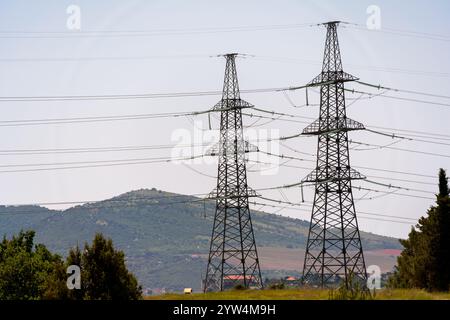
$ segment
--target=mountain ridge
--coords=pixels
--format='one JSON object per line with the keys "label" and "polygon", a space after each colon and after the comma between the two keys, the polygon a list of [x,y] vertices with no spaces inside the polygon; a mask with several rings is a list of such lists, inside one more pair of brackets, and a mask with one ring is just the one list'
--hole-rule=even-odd
{"label": "mountain ridge", "polygon": [[[185,287],[199,288],[201,277],[205,267],[215,207],[215,201],[205,200],[192,196],[167,192],[153,188],[130,191],[105,200],[79,205],[63,210],[53,210],[37,206],[0,206],[0,234],[10,236],[23,229],[32,229],[36,231],[36,242],[45,244],[50,249],[62,255],[67,254],[69,248],[91,241],[95,233],[100,232],[113,239],[115,246],[124,251],[130,268],[145,288],[165,288],[169,290],[179,290]],[[283,276],[287,274],[299,275],[302,251],[306,242],[309,222],[303,220],[252,210],[252,220],[258,248],[268,248],[260,250],[268,257],[261,257],[261,267],[265,277]],[[371,251],[390,249],[401,249],[397,239],[360,231],[364,250]],[[263,261],[268,261],[278,254],[290,255],[295,261],[285,265],[281,264],[279,269],[264,268]],[[292,266],[298,263],[298,268],[292,271]],[[382,262],[389,267],[392,263],[392,258],[388,263]]]}

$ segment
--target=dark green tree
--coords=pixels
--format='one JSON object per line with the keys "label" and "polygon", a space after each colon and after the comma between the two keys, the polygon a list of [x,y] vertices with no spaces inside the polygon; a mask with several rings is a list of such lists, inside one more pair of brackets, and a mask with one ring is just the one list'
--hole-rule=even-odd
{"label": "dark green tree", "polygon": [[397,260],[397,265],[395,268],[394,275],[390,277],[388,284],[390,287],[401,288],[416,288],[423,287],[422,284],[426,282],[425,252],[426,250],[421,233],[413,227],[409,234],[408,239],[400,240],[400,242],[404,248]]}
{"label": "dark green tree", "polygon": [[[40,244],[34,245],[34,231],[21,231],[17,236],[13,236],[10,241],[5,237],[0,244],[0,299],[15,300],[23,300],[40,299],[47,296],[50,298],[52,295],[51,291],[55,291],[57,286],[53,285],[60,282],[55,274],[55,270],[63,270],[63,263],[60,256],[51,253],[45,246]],[[60,292],[55,292],[55,295],[59,296]]]}
{"label": "dark green tree", "polygon": [[[42,244],[34,244],[35,231],[20,232],[17,236],[13,236],[10,240],[4,238],[0,245],[0,300],[70,299],[76,300],[87,299],[120,299],[125,300],[142,298],[142,290],[136,279],[126,268],[124,253],[114,248],[111,239],[105,239],[101,234],[97,234],[94,239],[92,245],[86,243],[83,252],[77,246],[69,251],[68,257],[64,263],[59,255],[53,254]],[[81,289],[75,289],[69,290],[67,286],[67,280],[69,276],[66,271],[69,265],[78,265],[81,270]]]}
{"label": "dark green tree", "polygon": [[[66,268],[72,265],[80,266],[80,270],[83,264],[82,261],[82,254],[80,250],[78,244],[77,246],[71,249],[70,250],[66,260]],[[80,300],[84,299],[85,295],[85,291],[82,285],[81,289],[77,289],[69,290],[68,291],[67,295],[69,299],[76,300]],[[81,274],[81,281],[83,281],[83,271]]]}
{"label": "dark green tree", "polygon": [[128,271],[125,262],[125,257],[123,252],[115,249],[111,239],[106,239],[100,234],[96,234],[94,239],[92,245],[86,243],[83,251],[81,252],[78,246],[70,251],[67,261],[67,265],[75,264],[80,266],[81,270],[81,290],[73,289],[69,294],[70,298],[74,299],[117,300],[141,299],[142,295],[142,290],[133,274]]}
{"label": "dark green tree", "polygon": [[397,265],[393,275],[388,282],[391,287],[415,288],[424,288],[431,291],[448,291],[450,287],[450,204],[448,182],[445,170],[440,169],[439,174],[439,194],[436,195],[436,205],[431,207],[428,211],[426,217],[420,218],[418,224],[413,228],[409,234],[408,239],[400,241],[404,248],[397,260]]}
{"label": "dark green tree", "polygon": [[448,183],[448,179],[444,170],[441,168],[439,175],[439,193],[437,196],[437,204],[433,209],[432,216],[429,217],[433,219],[433,227],[430,228],[428,236],[429,240],[428,251],[429,249],[429,257],[428,261],[429,269],[428,287],[430,290],[447,291],[450,289],[450,203]]}

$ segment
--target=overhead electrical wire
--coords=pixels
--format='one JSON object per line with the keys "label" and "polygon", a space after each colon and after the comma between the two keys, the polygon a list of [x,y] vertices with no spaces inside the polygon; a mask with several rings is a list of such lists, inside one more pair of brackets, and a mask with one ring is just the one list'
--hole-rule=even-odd
{"label": "overhead electrical wire", "polygon": [[[136,120],[144,119],[165,118],[171,118],[184,117],[197,116],[219,111],[212,109],[206,110],[191,111],[179,112],[155,113],[134,114],[114,115],[99,116],[77,117],[53,118],[27,119],[4,120],[0,120],[0,127],[12,127],[19,126],[38,125],[61,124],[83,123],[88,122],[104,122],[113,121]],[[256,115],[254,117],[263,118]],[[275,118],[272,120],[279,120]]]}
{"label": "overhead electrical wire", "polygon": [[[404,182],[415,184],[430,185],[436,185],[436,183],[421,181],[405,179],[396,178],[392,177],[377,176],[373,175],[366,175],[368,178],[372,178],[395,181]],[[300,169],[311,170],[315,169],[311,167],[305,167],[294,165],[286,164],[286,162],[280,163],[275,163],[265,162],[258,160],[247,160],[250,162],[257,164],[277,166],[293,168]],[[432,176],[430,176],[412,173],[402,172],[404,171],[398,171],[379,169],[378,168],[362,167],[367,170],[371,170],[387,172],[392,173],[412,175],[422,177],[436,178]],[[252,171],[257,172],[257,169]],[[357,165],[353,167],[358,168]],[[429,193],[433,193],[430,190]]]}
{"label": "overhead electrical wire", "polygon": [[[373,175],[365,175],[366,177],[386,180],[390,180],[394,181],[405,182],[414,184],[418,184],[435,186],[437,184],[436,183],[421,181],[405,179],[395,178],[390,176],[390,177],[379,176]],[[260,161],[251,161],[257,164],[261,164],[268,165],[270,164],[275,166],[276,165],[283,167],[288,167],[292,168],[310,170],[312,171],[315,168],[309,167],[305,167],[293,165],[289,165],[285,163],[284,162],[279,164],[262,162]],[[373,169],[371,170],[379,170],[377,169],[371,168],[367,170]],[[387,171],[392,172],[391,170],[387,170]]]}
{"label": "overhead electrical wire", "polygon": [[[433,136],[435,137],[431,137],[423,136],[427,138],[438,140],[442,137],[450,137],[450,135],[448,135],[437,133],[433,133],[422,131],[409,130],[405,129],[391,128],[370,125],[365,129],[368,131],[396,138],[427,143],[442,144],[431,141],[423,140],[414,138],[404,137],[402,135],[408,135],[402,132],[401,136],[396,132],[384,132],[371,129],[369,128],[388,130],[407,132],[418,133],[420,134]],[[292,114],[284,113],[266,110],[259,108],[252,108],[252,110],[258,111],[270,114],[289,117],[290,118],[298,118],[310,120],[314,120],[316,118]],[[267,118],[275,120],[294,122],[309,124],[309,122],[292,120],[293,119],[288,119],[265,117],[260,115],[250,114],[245,114],[250,116],[257,117]],[[301,134],[297,135],[300,136]]]}
{"label": "overhead electrical wire", "polygon": [[435,194],[435,193],[431,191],[418,189],[410,188],[408,186],[408,188],[400,186],[389,184],[382,183],[375,181],[367,179],[365,179],[364,182],[386,187],[390,189],[392,188],[402,190],[418,192],[420,193]]}
{"label": "overhead electrical wire", "polygon": [[[360,217],[359,215],[358,219],[364,219],[380,221],[387,222],[392,222],[406,224],[410,224],[408,225],[414,224],[413,222],[417,222],[417,219],[407,218],[403,217],[399,217],[393,216],[393,218],[404,220],[408,220],[412,222],[393,220],[391,219],[370,218],[368,217]],[[249,201],[250,204],[259,205],[263,205],[268,207],[279,208],[286,208],[286,206],[281,206],[253,201]],[[301,208],[296,207],[295,203],[288,209],[300,211],[311,214],[311,210],[305,210]],[[384,217],[391,217],[388,215],[376,214],[377,215],[375,216]],[[360,214],[367,215],[366,213],[360,212],[358,210],[357,214]],[[273,202],[279,202],[278,200],[274,200]],[[375,215],[375,214],[368,214],[371,215]]]}
{"label": "overhead electrical wire", "polygon": [[[196,116],[213,112],[210,110],[203,110],[205,111],[184,112],[172,113],[125,115],[120,116],[116,115],[109,116],[87,117],[57,118],[13,120],[0,120],[0,127],[37,125],[50,124],[63,124],[72,123],[95,122],[142,119],[148,119],[166,117]],[[450,145],[450,144],[409,137],[406,137],[409,133],[402,133],[402,137],[396,133],[379,131],[370,129],[365,129],[368,131],[393,138],[397,138],[405,140],[422,142],[426,143],[444,145]],[[243,114],[253,117],[268,119],[275,121],[279,120],[284,121],[290,121],[304,123],[308,123],[308,122],[286,119],[282,119],[280,114],[278,118],[268,117],[252,114],[248,114],[244,112]],[[447,141],[447,138],[441,138],[438,136],[447,136],[435,133],[428,133],[421,131],[417,131],[424,134],[429,134],[435,136],[427,136],[421,135],[421,137],[437,140],[443,139]],[[278,138],[273,138],[268,140],[286,140],[296,138],[301,136],[306,137],[300,133],[290,136],[286,136]],[[416,132],[416,131],[392,128],[370,126],[376,128],[390,129],[395,130],[409,132]],[[290,115],[290,118],[297,117],[296,115]],[[269,114],[273,112],[265,112]]]}
{"label": "overhead electrical wire", "polygon": [[302,121],[291,119],[278,118],[265,116],[260,115],[252,113],[242,112],[242,116],[243,115],[251,117],[257,117],[265,119],[280,120],[278,121],[292,122],[296,123],[309,124],[308,122],[304,121]]}
{"label": "overhead electrical wire", "polygon": [[191,58],[203,58],[210,57],[210,54],[187,54],[183,55],[172,55],[150,56],[96,56],[74,57],[26,57],[16,58],[18,57],[10,58],[0,58],[0,62],[74,62],[97,61],[110,61],[123,60],[127,61],[138,60],[170,59]]}
{"label": "overhead electrical wire", "polygon": [[[401,186],[396,186],[398,185],[380,183],[372,180],[362,180],[362,181],[378,185],[387,187],[391,189],[392,188],[402,190],[411,191],[430,194],[434,194],[434,192],[426,190],[416,189],[412,188],[408,188]],[[276,187],[273,189],[284,189],[296,187],[304,185],[305,186],[315,186],[315,183],[310,183],[299,182],[291,184]],[[258,189],[261,190],[272,190],[272,188],[267,188],[265,189]],[[383,191],[376,190],[370,189],[372,191],[381,192]],[[398,195],[402,195],[411,196],[411,195],[402,194],[398,194]],[[359,189],[363,189],[362,187],[358,187]],[[425,198],[428,199],[433,199],[431,198]],[[369,189],[364,189],[367,190]]]}
{"label": "overhead electrical wire", "polygon": [[181,148],[207,147],[211,144],[171,144],[167,145],[141,145],[123,146],[101,147],[70,148],[25,149],[0,149],[0,156],[9,155],[36,155],[59,154],[66,154],[89,153],[118,152],[138,151],[153,150],[157,150]]}
{"label": "overhead electrical wire", "polygon": [[438,98],[449,99],[450,99],[450,96],[446,95],[442,95],[425,92],[410,90],[401,89],[389,87],[369,83],[358,80],[354,81],[359,84],[380,90],[384,90],[396,92],[412,94]]}
{"label": "overhead electrical wire", "polygon": [[[390,146],[386,146],[374,144],[360,142],[352,140],[348,140],[350,144],[354,144],[372,147],[376,147],[373,149],[385,149],[383,148],[389,149],[406,152],[419,154],[433,156],[439,157],[450,158],[450,155],[446,154],[436,153],[409,149],[394,147]],[[353,150],[357,150],[359,149],[355,149]]]}
{"label": "overhead electrical wire", "polygon": [[[36,102],[43,101],[47,102],[56,101],[82,101],[87,100],[91,101],[104,100],[118,100],[141,99],[170,98],[198,97],[201,96],[218,96],[222,95],[222,91],[199,91],[195,92],[181,92],[159,93],[128,94],[91,95],[76,95],[42,96],[0,96],[0,102]],[[254,89],[240,90],[241,93],[251,94],[254,93],[260,93],[279,92],[282,88],[261,88],[259,89]]]}
{"label": "overhead electrical wire", "polygon": [[172,162],[175,161],[188,160],[205,157],[203,155],[196,155],[196,156],[173,158],[171,157],[164,157],[142,158],[131,158],[123,159],[103,160],[81,161],[63,162],[41,163],[19,164],[4,164],[0,165],[0,168],[19,167],[24,167],[59,166],[70,165],[89,164],[106,163],[125,162],[148,161],[168,161]]}
{"label": "overhead electrical wire", "polygon": [[290,24],[268,25],[246,26],[218,27],[208,27],[172,29],[137,30],[91,30],[74,32],[62,31],[34,31],[6,30],[0,31],[0,38],[6,39],[10,38],[15,39],[56,39],[65,38],[69,39],[78,38],[90,38],[103,37],[108,38],[131,37],[173,36],[184,35],[190,35],[213,34],[222,33],[245,32],[265,31],[276,30],[292,30],[314,26],[310,23],[304,23],[302,24]]}
{"label": "overhead electrical wire", "polygon": [[[346,63],[346,67],[350,67],[352,69],[356,69],[380,72],[395,73],[409,75],[425,76],[440,77],[450,77],[450,73],[444,72],[424,70],[416,70],[403,68],[379,66],[365,65]],[[314,65],[321,66],[323,61],[301,59],[297,57],[281,57],[260,55],[256,55],[254,58],[255,60],[266,61],[270,62],[283,63],[301,65]]]}
{"label": "overhead electrical wire", "polygon": [[434,198],[417,195],[408,194],[402,193],[397,193],[399,192],[394,193],[391,191],[386,191],[375,189],[358,186],[356,186],[354,187],[360,190],[370,191],[382,193],[390,193],[393,195],[405,197],[415,198],[418,199],[435,200]]}
{"label": "overhead electrical wire", "polygon": [[[373,191],[374,192],[383,193],[386,195],[394,194],[399,196],[414,197],[422,199],[434,199],[427,197],[419,196],[408,194],[398,193],[399,190],[413,191],[430,194],[435,194],[432,191],[422,190],[404,187],[398,186],[391,184],[383,184],[375,182],[375,184],[381,185],[394,190],[392,191],[385,191],[365,188],[360,186],[353,187],[357,190]],[[262,190],[271,190],[276,189],[283,188],[287,189],[288,188],[298,187],[302,185],[308,187],[313,187],[315,184],[306,184],[299,182],[300,183],[295,183],[291,185],[287,185],[281,186],[275,188],[271,188],[261,189]],[[366,176],[372,178],[376,178],[388,180],[405,182],[414,183],[420,183],[420,182],[403,179],[398,179],[386,177],[372,176]],[[281,166],[285,166],[289,167],[307,169],[312,170],[312,168],[307,168],[282,164],[278,164]],[[270,164],[265,162],[256,161],[255,163],[266,164]],[[375,199],[381,196],[376,196],[378,197],[373,197],[368,200]],[[368,181],[367,179],[362,181]],[[374,181],[368,180],[372,182]]]}
{"label": "overhead electrical wire", "polygon": [[[260,199],[287,205],[299,207],[308,207],[312,209],[312,203],[307,204],[291,202],[291,201],[280,200],[264,197],[257,197],[260,198]],[[406,220],[417,221],[417,220],[418,219],[401,216],[384,214],[380,214],[362,211],[357,210],[357,214],[362,214],[376,216],[394,218],[402,219]]]}
{"label": "overhead electrical wire", "polygon": [[423,181],[412,180],[406,179],[402,179],[391,177],[387,177],[370,175],[366,175],[366,177],[371,178],[381,179],[386,180],[390,180],[394,181],[405,182],[414,184],[418,184],[427,185],[436,186],[436,183],[427,182]]}
{"label": "overhead electrical wire", "polygon": [[[201,111],[181,112],[157,113],[136,114],[118,115],[102,116],[80,117],[57,118],[53,118],[13,120],[0,120],[0,127],[9,127],[34,125],[65,124],[89,122],[121,121],[128,120],[134,120],[170,117],[195,116],[212,112],[215,110],[199,110]],[[278,112],[257,108],[253,109],[257,111],[273,115],[277,115],[280,117],[270,117],[249,113],[243,112],[243,115],[251,117],[256,117],[262,119],[269,119],[268,123],[275,121],[285,121],[306,124],[310,122],[294,120],[294,118],[298,118],[312,120],[315,118]],[[417,133],[428,139],[437,140],[441,138],[445,140],[450,139],[450,135],[421,131],[394,128],[390,128],[378,126],[368,126],[369,130],[372,130],[369,128],[388,130],[393,130],[403,132],[402,135],[406,136],[410,133]],[[380,133],[392,136],[398,136],[397,132],[391,133],[377,131]],[[421,139],[414,138],[415,141],[427,143],[434,143],[433,141],[419,140]],[[282,117],[288,117],[291,119],[280,118]],[[299,134],[294,137],[302,136]]]}
{"label": "overhead electrical wire", "polygon": [[277,157],[283,159],[288,159],[301,161],[314,162],[316,161],[311,159],[306,159],[302,158],[294,157],[282,154],[277,154],[261,150],[259,150],[259,152],[267,155]]}
{"label": "overhead electrical wire", "polygon": [[[372,97],[382,97],[399,100],[421,103],[440,106],[450,106],[450,103],[444,103],[436,101],[424,100],[397,96],[387,95],[384,93],[376,93],[378,94],[362,91],[356,90],[354,89],[344,88],[345,91],[355,94],[355,93]],[[439,98],[450,99],[450,96],[429,93],[417,91],[391,88],[378,85],[374,85],[364,82],[360,81],[356,81],[357,83],[368,86],[389,91],[394,91],[396,92],[413,94]],[[315,85],[306,84],[306,85],[297,86],[293,86],[286,88],[280,88],[279,91],[307,89],[305,88],[312,87],[317,86]]]}
{"label": "overhead electrical wire", "polygon": [[416,31],[411,31],[399,29],[383,27],[382,29],[368,29],[367,26],[361,24],[353,23],[354,24],[344,25],[343,29],[347,28],[354,29],[376,33],[380,33],[396,35],[404,36],[409,37],[413,37],[431,40],[436,40],[440,41],[449,42],[450,40],[450,36],[441,34],[429,33],[420,32]]}
{"label": "overhead electrical wire", "polygon": [[431,136],[435,138],[428,137],[426,138],[433,139],[439,139],[446,138],[443,140],[447,140],[447,138],[450,138],[450,135],[448,134],[437,133],[431,132],[412,130],[404,129],[392,128],[380,126],[375,126],[371,125],[370,127],[372,128],[386,130],[391,130],[400,131],[402,135],[413,134],[417,134]]}
{"label": "overhead electrical wire", "polygon": [[53,148],[31,149],[0,149],[0,156],[9,155],[36,155],[59,154],[97,153],[110,152],[144,151],[149,150],[161,150],[168,149],[187,148],[206,147],[210,147],[213,145],[210,143],[201,143],[197,144],[176,144],[154,145],[138,145],[120,146],[98,147],[91,147],[69,148]]}
{"label": "overhead electrical wire", "polygon": [[426,140],[408,137],[402,136],[400,136],[394,133],[390,133],[386,132],[378,131],[370,129],[365,129],[366,131],[377,134],[389,137],[395,139],[400,139],[404,140],[421,142],[425,143],[436,144],[441,145],[450,146],[450,143],[439,142]]}
{"label": "overhead electrical wire", "polygon": [[[151,160],[153,158],[148,158],[149,160],[138,159],[134,161],[123,159],[119,160],[107,160],[93,161],[75,162],[71,165],[62,163],[56,163],[53,165],[60,165],[56,167],[22,169],[0,170],[0,174],[5,173],[33,172],[46,171],[60,170],[79,169],[87,168],[108,167],[131,165],[136,165],[154,163],[164,163],[180,161],[186,161],[191,160],[205,156],[202,155],[198,156],[179,158],[163,158],[159,159]],[[41,165],[49,166],[53,164],[47,163]],[[86,165],[78,165],[83,163],[86,163]],[[13,167],[18,167],[14,165],[10,165]],[[92,163],[100,163],[98,164],[90,164]],[[22,165],[28,165],[27,163]]]}
{"label": "overhead electrical wire", "polygon": [[[391,173],[395,173],[404,175],[408,175],[422,177],[436,179],[436,176],[423,174],[419,173],[403,171],[385,169],[381,168],[377,168],[365,166],[352,166],[355,168],[378,171],[383,172]],[[288,158],[294,160],[307,161],[314,162],[314,160],[303,159],[303,158],[290,157]],[[311,168],[307,168],[311,170],[313,169]],[[278,155],[275,155],[271,154],[271,155],[276,156]],[[282,158],[287,158],[286,156]]]}
{"label": "overhead electrical wire", "polygon": [[356,90],[354,89],[343,89],[346,91],[352,93],[362,94],[375,97],[375,96],[380,97],[387,98],[404,101],[414,102],[427,104],[432,105],[449,107],[450,103],[444,103],[435,101],[423,100],[419,99],[402,97],[383,94],[376,94],[368,92]]}
{"label": "overhead electrical wire", "polygon": [[316,157],[316,154],[314,154],[306,152],[300,151],[296,149],[289,146],[282,142],[278,143],[283,147],[291,151],[296,153],[310,156],[315,157]]}
{"label": "overhead electrical wire", "polygon": [[[445,141],[450,141],[450,138],[439,137],[437,136],[427,135],[421,134],[423,135],[418,134],[414,134],[408,133],[404,132],[406,133],[401,133],[401,135],[407,137],[411,137],[416,138],[414,137],[430,139],[434,140]],[[389,134],[389,132],[380,131],[383,132],[386,134]]]}
{"label": "overhead electrical wire", "polygon": [[[247,172],[254,173],[259,173],[273,170],[279,166],[285,166],[292,160],[288,159],[281,163],[282,164],[263,162],[257,161],[252,161],[250,160],[246,162],[253,166],[251,168],[247,168]],[[269,166],[271,166],[267,168],[253,169],[254,165],[255,166],[259,164],[263,164]]]}
{"label": "overhead electrical wire", "polygon": [[184,112],[156,113],[136,114],[120,115],[100,116],[78,117],[56,118],[27,119],[19,120],[0,120],[0,127],[11,127],[20,126],[39,125],[60,124],[64,124],[98,122],[120,121],[127,120],[135,120],[146,119],[179,117],[188,116],[194,116],[211,112],[212,111],[207,110],[202,111]]}
{"label": "overhead electrical wire", "polygon": [[428,178],[432,179],[436,179],[437,176],[424,174],[420,173],[403,171],[386,169],[381,168],[377,168],[365,166],[358,165],[360,166],[353,166],[354,168],[368,170],[382,172],[399,174],[413,176]]}
{"label": "overhead electrical wire", "polygon": [[394,141],[387,144],[386,144],[379,146],[370,147],[364,148],[354,146],[349,148],[350,150],[361,151],[365,151],[376,150],[385,148],[390,147],[393,145],[395,145],[403,141],[402,139],[398,139]]}

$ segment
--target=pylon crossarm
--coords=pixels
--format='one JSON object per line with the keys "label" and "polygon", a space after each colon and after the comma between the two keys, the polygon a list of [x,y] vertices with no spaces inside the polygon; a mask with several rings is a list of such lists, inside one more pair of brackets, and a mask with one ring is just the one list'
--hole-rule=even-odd
{"label": "pylon crossarm", "polygon": [[[234,192],[228,192],[227,195],[223,196],[218,195],[217,191],[217,187],[205,197],[205,200],[218,200],[231,199],[235,199],[242,198],[243,196],[240,192],[232,191]],[[244,196],[248,198],[255,197],[260,197],[262,196],[248,186],[247,187],[247,194]]]}
{"label": "pylon crossarm", "polygon": [[[227,143],[219,142],[215,144],[205,152],[206,157],[207,156],[224,156],[226,155],[231,156],[235,155],[239,153],[239,150],[235,150],[237,149],[236,144],[234,141],[228,141],[226,142]],[[244,145],[243,150],[244,153],[257,152],[259,152],[259,148],[256,146],[248,142],[249,141],[244,141]]]}
{"label": "pylon crossarm", "polygon": [[333,182],[355,180],[363,180],[367,178],[353,168],[348,169],[347,168],[348,172],[344,173],[336,168],[328,168],[328,170],[323,169],[319,170],[315,169],[302,180],[302,182],[307,182],[321,184]]}
{"label": "pylon crossarm", "polygon": [[313,122],[302,131],[302,135],[314,135],[329,134],[343,131],[347,131],[364,130],[365,128],[363,124],[359,122],[352,119],[345,117],[347,118],[335,118],[325,121],[322,119],[318,119]]}
{"label": "pylon crossarm", "polygon": [[350,74],[343,71],[323,71],[311,81],[309,82],[307,86],[310,87],[323,86],[328,85],[332,85],[338,83],[354,81],[358,81],[360,79]]}
{"label": "pylon crossarm", "polygon": [[242,99],[238,98],[237,99],[229,98],[228,98],[220,100],[212,109],[211,112],[215,112],[232,111],[236,109],[243,109],[254,108],[254,105],[251,104]]}

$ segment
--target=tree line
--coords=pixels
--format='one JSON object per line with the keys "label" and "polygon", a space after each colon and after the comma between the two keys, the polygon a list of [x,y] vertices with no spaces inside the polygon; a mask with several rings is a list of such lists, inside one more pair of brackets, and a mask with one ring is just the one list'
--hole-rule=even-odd
{"label": "tree line", "polygon": [[[28,300],[47,299],[70,300],[103,300],[120,299],[124,300],[141,299],[142,295],[142,290],[133,274],[128,271],[125,262],[124,252],[114,249],[112,240],[104,238],[103,234],[96,234],[90,246],[87,242],[81,250],[78,245],[70,250],[66,259],[57,254],[52,253],[43,244],[34,244],[35,231],[22,231],[10,239],[4,237],[0,245],[0,300]],[[68,268],[75,266],[74,274],[68,273]],[[78,288],[76,283],[79,279]],[[81,272],[77,275],[77,270]]]}
{"label": "tree line", "polygon": [[389,279],[388,286],[396,288],[420,288],[432,291],[450,291],[450,202],[448,180],[444,169],[440,169],[439,174],[439,192],[436,196],[436,203],[428,209],[426,216],[420,218],[416,226],[412,227],[407,239],[399,241],[404,248],[397,260],[397,265],[392,276]]}

